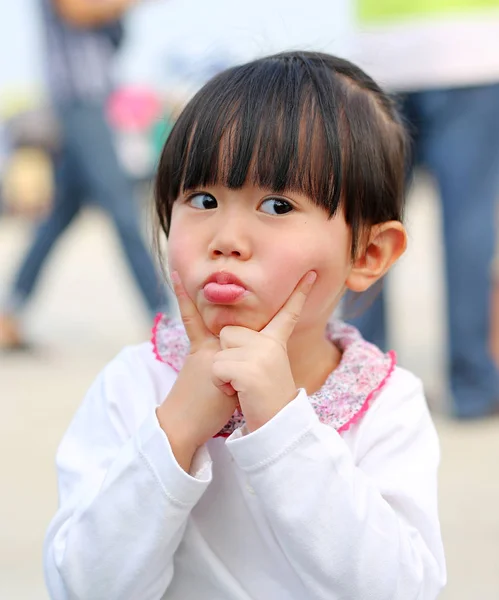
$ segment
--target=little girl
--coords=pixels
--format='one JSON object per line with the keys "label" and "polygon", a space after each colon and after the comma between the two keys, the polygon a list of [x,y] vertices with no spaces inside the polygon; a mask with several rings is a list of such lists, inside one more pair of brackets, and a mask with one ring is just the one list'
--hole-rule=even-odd
{"label": "little girl", "polygon": [[329,318],[346,290],[362,292],[378,281],[405,250],[406,236],[401,220],[404,183],[404,130],[393,104],[373,81],[351,63],[325,54],[298,52],[269,57],[226,71],[212,80],[188,103],[164,147],[157,178],[157,214],[168,239],[168,261],[184,324],[158,316],[150,343],[124,349],[95,381],[64,438],[57,455],[60,506],[46,537],[44,569],[53,600],[433,600],[445,584],[445,565],[437,512],[438,442],[419,380],[396,365],[396,359],[364,341],[355,329]]}

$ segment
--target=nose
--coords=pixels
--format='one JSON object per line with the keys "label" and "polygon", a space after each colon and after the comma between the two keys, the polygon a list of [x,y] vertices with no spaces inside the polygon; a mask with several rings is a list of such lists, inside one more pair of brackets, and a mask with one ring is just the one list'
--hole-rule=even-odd
{"label": "nose", "polygon": [[218,222],[218,226],[209,246],[209,254],[211,258],[231,257],[240,260],[248,260],[252,256],[251,243],[247,223],[241,216],[237,217],[232,217],[226,214],[223,219]]}

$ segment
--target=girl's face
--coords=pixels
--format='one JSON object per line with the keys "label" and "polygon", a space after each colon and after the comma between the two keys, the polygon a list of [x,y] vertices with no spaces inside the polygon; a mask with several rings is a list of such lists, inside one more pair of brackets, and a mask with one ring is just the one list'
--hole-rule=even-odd
{"label": "girl's face", "polygon": [[196,305],[208,328],[217,335],[225,325],[237,325],[260,331],[282,307],[302,277],[310,270],[317,272],[317,279],[308,298],[296,329],[325,324],[342,294],[351,265],[351,233],[341,210],[331,219],[307,197],[296,193],[276,194],[251,185],[246,185],[237,191],[221,186],[209,187],[188,192],[179,197],[173,206],[168,246],[170,269],[178,272],[187,292]]}

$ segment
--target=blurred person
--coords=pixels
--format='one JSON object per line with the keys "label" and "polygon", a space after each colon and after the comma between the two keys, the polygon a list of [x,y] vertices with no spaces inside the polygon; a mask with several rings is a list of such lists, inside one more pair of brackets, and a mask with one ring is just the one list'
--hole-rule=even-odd
{"label": "blurred person", "polygon": [[494,277],[492,295],[491,335],[490,343],[492,355],[499,369],[499,246],[496,250],[496,255],[494,260],[493,277]]}
{"label": "blurred person", "polygon": [[7,136],[5,126],[1,118],[0,119],[0,216],[5,209],[4,186],[4,181],[6,169],[10,152],[8,137]]}
{"label": "blurred person", "polygon": [[436,598],[445,583],[445,562],[438,518],[436,485],[440,449],[419,379],[397,366],[395,357],[364,341],[356,329],[330,317],[346,288],[361,292],[377,282],[406,249],[406,234],[400,215],[403,202],[405,131],[395,107],[375,82],[350,62],[325,54],[291,51],[227,70],[202,88],[180,115],[164,147],[156,182],[156,215],[168,242],[168,259],[183,321],[158,317],[151,342],[127,348],[97,377],[64,437],[57,454],[60,505],[47,533],[44,554],[46,580],[53,600],[224,599],[295,600]]}
{"label": "blurred person", "polygon": [[[442,206],[446,277],[449,344],[449,376],[454,415],[461,418],[479,418],[498,411],[499,395],[498,373],[489,349],[490,321],[491,265],[494,253],[496,200],[499,187],[499,1],[466,0],[450,5],[439,0],[420,3],[403,0],[359,0],[360,25],[360,61],[367,71],[399,95],[401,109],[413,139],[412,168],[421,164],[431,173],[437,185]],[[382,291],[364,313],[352,320],[366,338],[383,348],[386,344],[385,296]]]}
{"label": "blurred person", "polygon": [[42,15],[46,36],[47,69],[49,93],[62,129],[62,146],[56,157],[55,196],[51,212],[39,228],[16,277],[12,289],[6,299],[0,317],[0,347],[11,349],[23,347],[24,341],[20,329],[19,316],[31,296],[45,262],[55,243],[80,211],[87,198],[95,202],[110,215],[116,227],[126,258],[151,314],[167,309],[166,297],[140,232],[140,216],[134,200],[132,183],[120,167],[114,147],[112,134],[106,118],[106,101],[112,89],[111,74],[113,58],[123,36],[123,27],[120,19],[135,0],[42,0]]}

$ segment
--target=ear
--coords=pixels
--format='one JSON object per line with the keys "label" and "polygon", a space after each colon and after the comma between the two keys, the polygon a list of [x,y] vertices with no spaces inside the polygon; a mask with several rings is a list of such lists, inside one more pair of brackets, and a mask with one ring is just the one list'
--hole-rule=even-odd
{"label": "ear", "polygon": [[405,251],[407,242],[407,235],[404,226],[399,221],[390,221],[376,225],[371,228],[367,245],[361,251],[355,260],[346,281],[347,288],[354,292],[362,292],[366,290],[383,276]]}

